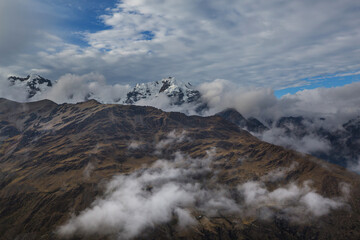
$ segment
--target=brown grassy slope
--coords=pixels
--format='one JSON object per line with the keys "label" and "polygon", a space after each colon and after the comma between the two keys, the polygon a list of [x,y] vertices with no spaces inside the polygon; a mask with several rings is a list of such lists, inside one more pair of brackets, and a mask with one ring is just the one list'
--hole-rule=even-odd
{"label": "brown grassy slope", "polygon": [[[56,237],[52,232],[70,217],[70,213],[77,213],[89,206],[96,196],[101,194],[104,182],[117,174],[129,173],[145,164],[150,164],[158,159],[155,153],[155,144],[173,130],[180,132],[185,130],[192,140],[170,145],[162,157],[171,157],[173,153],[179,150],[193,157],[203,157],[209,148],[216,147],[217,156],[213,168],[220,170],[218,181],[229,186],[235,186],[250,180],[258,180],[268,173],[282,167],[288,167],[295,161],[299,163],[276,185],[268,184],[269,189],[292,182],[301,183],[312,179],[314,188],[325,197],[335,197],[340,195],[338,186],[341,182],[351,184],[351,193],[348,203],[350,208],[333,211],[315,222],[296,224],[280,219],[265,221],[258,219],[245,219],[239,216],[202,217],[195,226],[185,231],[178,231],[171,223],[146,232],[146,239],[171,238],[216,239],[271,239],[275,238],[294,239],[360,239],[360,179],[358,175],[349,172],[342,168],[308,156],[260,141],[246,132],[218,117],[189,117],[179,113],[166,113],[151,107],[112,105],[104,105],[92,100],[84,103],[58,105],[48,100],[32,103],[17,103],[0,98],[0,235],[4,239],[52,239]],[[130,141],[137,141],[143,144],[142,148],[135,151],[128,150]],[[88,166],[93,166],[90,177],[86,173]],[[239,159],[245,160],[239,165]]]}

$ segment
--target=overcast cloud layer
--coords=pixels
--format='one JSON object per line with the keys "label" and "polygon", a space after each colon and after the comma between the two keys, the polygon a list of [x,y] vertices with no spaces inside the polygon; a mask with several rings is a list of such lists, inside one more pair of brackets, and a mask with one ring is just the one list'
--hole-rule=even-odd
{"label": "overcast cloud layer", "polygon": [[50,17],[57,10],[46,5],[46,1],[37,0],[21,1],[5,0],[0,2],[0,47],[1,53],[0,70],[1,74],[26,74],[30,72],[40,73],[51,79],[56,79],[65,74],[85,74],[96,72],[103,75],[111,83],[119,82],[128,83],[151,81],[170,75],[195,83],[221,78],[246,85],[265,86],[279,88],[286,86],[297,86],[307,83],[300,79],[331,73],[355,71],[359,69],[360,37],[360,2],[355,0],[331,1],[326,0],[310,1],[274,1],[263,0],[241,1],[227,0],[223,1],[205,0],[190,1],[128,0],[121,1],[98,18],[105,30],[73,33],[82,35],[85,44],[78,45],[67,42],[61,31],[61,16]]}

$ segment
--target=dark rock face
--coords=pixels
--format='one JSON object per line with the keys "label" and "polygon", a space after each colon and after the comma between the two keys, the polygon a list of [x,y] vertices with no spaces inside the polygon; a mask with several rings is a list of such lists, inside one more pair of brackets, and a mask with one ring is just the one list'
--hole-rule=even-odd
{"label": "dark rock face", "polygon": [[221,117],[230,122],[237,125],[241,128],[245,129],[249,131],[257,133],[261,133],[266,130],[268,130],[268,128],[255,118],[251,117],[247,119],[234,109],[227,109],[223,111],[216,114],[216,115]]}
{"label": "dark rock face", "polygon": [[247,122],[246,129],[251,132],[261,133],[269,129],[257,119],[252,117],[251,117],[247,119]]}
{"label": "dark rock face", "polygon": [[360,137],[360,116],[356,118],[351,120],[344,124],[343,125],[344,129],[348,132],[351,132],[352,134],[352,138],[357,139],[359,139]]}
{"label": "dark rock face", "polygon": [[320,128],[317,132],[318,135],[323,136],[331,142],[332,149],[326,157],[333,162],[344,166],[348,163],[352,162],[355,164],[359,160],[360,152],[360,117],[351,120],[344,124],[343,125],[343,129],[338,129],[334,131],[325,130]]}
{"label": "dark rock face", "polygon": [[170,87],[171,83],[170,85],[170,81],[165,81],[164,80],[163,85],[160,90],[159,93],[163,92]]}
{"label": "dark rock face", "polygon": [[237,125],[242,128],[243,128],[246,126],[246,122],[247,122],[245,118],[238,112],[234,109],[228,109],[226,110],[225,110],[216,114],[216,115],[221,117],[228,121]]}
{"label": "dark rock face", "polygon": [[20,132],[16,127],[12,126],[7,126],[3,127],[0,127],[0,138],[1,136],[10,137],[10,138],[19,134],[20,134]]}

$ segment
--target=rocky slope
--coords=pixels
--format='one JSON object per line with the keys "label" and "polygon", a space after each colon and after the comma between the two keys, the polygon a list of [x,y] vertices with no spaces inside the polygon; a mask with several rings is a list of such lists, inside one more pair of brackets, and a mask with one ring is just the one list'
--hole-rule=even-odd
{"label": "rocky slope", "polygon": [[252,134],[265,141],[288,148],[308,153],[329,162],[337,164],[344,167],[358,164],[360,157],[360,136],[359,132],[360,126],[360,117],[355,118],[348,121],[341,126],[336,128],[325,127],[321,122],[326,119],[319,119],[316,123],[314,120],[300,116],[292,116],[282,117],[273,122],[269,122],[267,127],[255,118],[249,118],[247,119],[234,109],[227,109],[216,114],[228,121],[235,124],[241,128],[250,131]]}
{"label": "rocky slope", "polygon": [[[318,159],[263,142],[218,116],[210,117],[187,116],[180,113],[167,113],[154,108],[128,105],[104,105],[93,100],[77,104],[56,104],[47,100],[29,103],[19,103],[0,98],[0,234],[3,239],[114,239],[118,238],[157,239],[360,239],[360,177],[341,168]],[[140,204],[128,216],[122,206],[132,206],[140,200]],[[126,224],[135,218],[138,228],[134,229]],[[106,211],[108,206],[115,206],[115,210]],[[116,218],[126,215],[125,222]],[[175,202],[170,201],[173,195],[177,197]],[[161,195],[165,190],[171,194]],[[133,196],[132,191],[139,193]]]}
{"label": "rocky slope", "polygon": [[269,128],[267,127],[258,120],[255,118],[251,117],[247,119],[234,109],[227,109],[225,110],[220,112],[216,114],[216,115],[221,117],[230,122],[238,126],[243,129],[245,129],[251,132],[258,133],[262,133],[267,130],[269,130]]}

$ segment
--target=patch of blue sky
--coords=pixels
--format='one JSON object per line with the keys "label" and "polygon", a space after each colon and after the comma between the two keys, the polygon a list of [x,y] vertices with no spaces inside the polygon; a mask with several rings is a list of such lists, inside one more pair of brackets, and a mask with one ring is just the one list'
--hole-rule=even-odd
{"label": "patch of blue sky", "polygon": [[109,29],[109,27],[104,24],[100,18],[100,16],[106,14],[108,8],[114,7],[119,0],[75,0],[41,0],[52,7],[59,16],[58,20],[61,23],[57,25],[59,29],[57,30],[65,40],[73,44],[81,46],[87,46],[87,42],[84,38],[82,33],[87,32],[96,32],[102,30]]}
{"label": "patch of blue sky", "polygon": [[141,32],[140,33],[142,37],[138,40],[150,40],[154,39],[155,36],[154,32],[150,31],[143,31]]}
{"label": "patch of blue sky", "polygon": [[274,93],[277,98],[281,98],[283,96],[287,94],[294,94],[300,91],[308,89],[323,88],[329,88],[343,86],[347,84],[349,84],[360,81],[360,71],[353,71],[355,72],[340,73],[329,75],[320,76],[306,79],[302,80],[309,83],[308,84],[296,87],[293,87],[276,90],[275,91]]}

